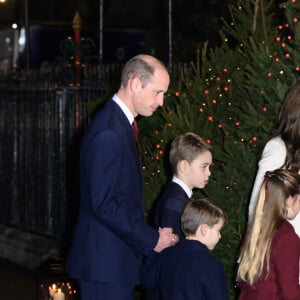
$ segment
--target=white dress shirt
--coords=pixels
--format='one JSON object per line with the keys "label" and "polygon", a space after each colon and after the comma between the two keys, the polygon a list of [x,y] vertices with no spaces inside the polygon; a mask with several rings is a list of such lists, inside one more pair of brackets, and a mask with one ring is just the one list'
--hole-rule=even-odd
{"label": "white dress shirt", "polygon": [[188,197],[189,198],[191,198],[193,193],[192,191],[184,182],[174,175],[172,179],[172,181],[176,183],[184,190]]}

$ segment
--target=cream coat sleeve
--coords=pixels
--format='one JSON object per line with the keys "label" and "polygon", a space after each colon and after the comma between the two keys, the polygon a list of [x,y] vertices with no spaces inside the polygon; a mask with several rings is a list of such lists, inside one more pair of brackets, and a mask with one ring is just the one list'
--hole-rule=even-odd
{"label": "cream coat sleeve", "polygon": [[260,160],[258,164],[258,169],[254,183],[251,195],[250,200],[248,211],[248,225],[252,221],[260,189],[266,172],[274,170],[280,167],[284,164],[286,156],[286,149],[285,145],[283,141],[280,137],[275,137],[268,141],[265,146]]}

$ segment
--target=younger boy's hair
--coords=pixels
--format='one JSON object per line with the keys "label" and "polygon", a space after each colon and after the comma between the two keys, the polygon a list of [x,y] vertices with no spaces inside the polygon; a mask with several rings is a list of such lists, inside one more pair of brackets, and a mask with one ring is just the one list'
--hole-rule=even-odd
{"label": "younger boy's hair", "polygon": [[198,157],[202,152],[208,151],[212,153],[212,149],[211,145],[206,142],[203,138],[196,134],[192,132],[188,132],[178,136],[172,141],[170,150],[169,159],[171,167],[173,174],[177,175],[177,166],[180,161],[185,160],[190,163]]}
{"label": "younger boy's hair", "polygon": [[189,202],[185,207],[181,216],[181,228],[185,236],[190,236],[195,235],[198,228],[201,224],[206,224],[211,227],[218,223],[221,218],[226,224],[226,216],[224,211],[211,200],[207,198],[203,198],[201,199],[195,199]]}

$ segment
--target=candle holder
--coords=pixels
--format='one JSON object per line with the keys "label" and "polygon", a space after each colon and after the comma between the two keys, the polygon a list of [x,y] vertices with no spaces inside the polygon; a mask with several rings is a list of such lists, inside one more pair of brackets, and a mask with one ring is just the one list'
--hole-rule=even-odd
{"label": "candle holder", "polygon": [[76,282],[71,279],[66,272],[64,268],[65,263],[63,259],[56,259],[56,260],[49,262],[40,270],[38,274],[38,300],[79,300],[79,295],[77,291],[77,287]]}
{"label": "candle holder", "polygon": [[73,283],[69,281],[54,281],[48,280],[41,283],[40,282],[39,291],[39,300],[78,300],[77,291],[77,289],[75,288]]}

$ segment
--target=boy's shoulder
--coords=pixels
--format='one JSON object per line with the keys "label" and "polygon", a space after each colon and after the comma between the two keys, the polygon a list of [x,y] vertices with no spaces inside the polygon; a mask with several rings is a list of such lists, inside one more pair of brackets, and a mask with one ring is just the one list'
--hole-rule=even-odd
{"label": "boy's shoulder", "polygon": [[180,192],[185,193],[184,189],[177,183],[171,180],[166,184],[166,185],[163,191],[163,195],[174,194]]}
{"label": "boy's shoulder", "polygon": [[163,256],[169,257],[167,256],[182,257],[184,256],[189,257],[193,257],[195,256],[199,258],[199,256],[207,257],[212,255],[206,246],[200,242],[196,240],[190,240],[183,238],[184,239],[180,239],[178,243],[174,246],[166,248],[163,252],[162,251]]}
{"label": "boy's shoulder", "polygon": [[180,213],[182,212],[182,209],[188,199],[187,195],[181,186],[174,182],[170,181],[165,188],[163,193],[160,198],[161,202],[163,202],[163,206],[168,209],[172,210],[177,211]]}
{"label": "boy's shoulder", "polygon": [[193,273],[202,272],[209,273],[217,271],[222,271],[224,267],[220,260],[211,253],[205,245],[198,241],[192,240],[184,240],[179,241],[177,245],[170,247],[163,251],[161,257],[161,261],[164,266],[164,269],[169,268],[179,268],[183,270],[188,266],[189,270]]}

